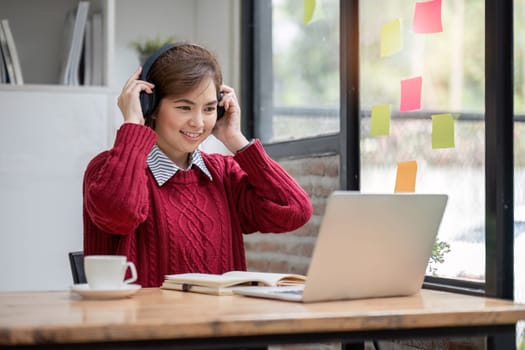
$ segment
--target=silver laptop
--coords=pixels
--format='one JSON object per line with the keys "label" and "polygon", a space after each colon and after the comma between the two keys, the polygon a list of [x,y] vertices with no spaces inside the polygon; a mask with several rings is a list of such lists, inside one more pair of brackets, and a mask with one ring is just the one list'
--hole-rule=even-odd
{"label": "silver laptop", "polygon": [[336,191],[328,197],[325,214],[323,218],[304,286],[276,287],[239,287],[234,289],[234,293],[249,296],[304,302],[308,302],[413,295],[421,289],[427,267],[445,209],[448,198],[447,194],[422,194],[410,193],[368,194],[350,191]]}

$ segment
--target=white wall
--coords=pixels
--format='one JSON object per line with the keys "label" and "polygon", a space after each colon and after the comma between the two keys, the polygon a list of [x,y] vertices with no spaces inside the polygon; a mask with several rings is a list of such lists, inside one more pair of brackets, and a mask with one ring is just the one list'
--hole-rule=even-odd
{"label": "white wall", "polygon": [[116,0],[115,43],[116,57],[114,82],[119,89],[129,76],[140,65],[137,54],[130,46],[131,41],[153,38],[160,34],[162,39],[172,35],[178,40],[194,41],[210,49],[217,54],[223,70],[224,80],[235,87],[239,85],[238,76],[239,58],[239,0],[156,0],[152,1],[134,0]]}
{"label": "white wall", "polygon": [[109,99],[106,93],[96,91],[91,93],[74,89],[44,92],[39,89],[15,89],[0,93],[1,118],[0,147],[0,290],[62,289],[68,287],[72,281],[66,252],[82,248],[81,182],[83,169],[91,157],[107,144]]}
{"label": "white wall", "polygon": [[[128,43],[138,38],[154,36],[160,33],[198,42],[216,52],[224,70],[225,81],[238,88],[238,46],[239,0],[115,0],[114,31],[115,35],[109,88],[78,88],[26,86],[0,88],[0,238],[0,291],[21,290],[51,290],[68,289],[72,283],[67,252],[82,249],[82,200],[81,187],[83,172],[88,162],[94,155],[110,146],[121,120],[116,103],[116,98],[124,82],[138,66],[138,58]],[[220,144],[211,143],[212,150],[220,151]]]}

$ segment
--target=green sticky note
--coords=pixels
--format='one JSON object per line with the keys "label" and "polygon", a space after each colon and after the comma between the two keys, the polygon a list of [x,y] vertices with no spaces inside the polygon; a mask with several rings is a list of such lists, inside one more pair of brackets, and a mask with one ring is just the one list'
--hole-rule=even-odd
{"label": "green sticky note", "polygon": [[389,135],[390,131],[391,109],[390,104],[384,104],[380,105],[376,105],[372,106],[370,126],[370,135],[373,136]]}
{"label": "green sticky note", "polygon": [[396,53],[401,50],[402,46],[401,25],[401,19],[397,19],[387,23],[381,28],[380,49],[380,57],[388,56]]}
{"label": "green sticky note", "polygon": [[308,24],[312,19],[315,11],[316,4],[316,0],[304,0],[304,24]]}
{"label": "green sticky note", "polygon": [[454,117],[450,114],[441,114],[437,115],[432,115],[432,148],[455,148],[454,131]]}

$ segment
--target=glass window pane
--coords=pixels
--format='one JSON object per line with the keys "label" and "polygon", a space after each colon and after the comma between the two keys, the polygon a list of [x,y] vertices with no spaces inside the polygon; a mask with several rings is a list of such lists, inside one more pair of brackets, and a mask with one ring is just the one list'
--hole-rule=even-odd
{"label": "glass window pane", "polygon": [[[303,1],[291,0],[272,0],[272,15],[271,70],[273,70],[272,99],[266,99],[260,107],[256,125],[256,134],[265,142],[274,142],[297,139],[338,132],[339,128],[339,0],[315,0],[315,9],[310,21],[305,22]],[[264,59],[270,55],[262,51],[258,59]],[[258,63],[262,65],[268,67],[267,63]],[[268,91],[261,91],[263,95]]]}
{"label": "glass window pane", "polygon": [[[394,192],[398,162],[417,161],[416,193],[448,193],[449,201],[439,232],[437,249],[429,267],[429,273],[443,277],[484,281],[485,249],[484,115],[484,22],[484,2],[475,0],[443,1],[441,10],[442,30],[434,33],[416,33],[412,26],[416,12],[416,2],[398,1],[367,0],[360,2],[360,101],[362,113],[361,130],[361,190],[368,192]],[[385,136],[372,122],[371,111],[374,106],[388,104],[391,112],[390,127]],[[444,128],[442,123],[433,126],[433,115],[448,114],[454,130]],[[417,98],[417,89],[404,91],[402,81],[417,82],[421,77],[421,97]],[[423,23],[429,23],[432,16],[440,13],[426,11]],[[374,114],[374,123],[381,120]],[[381,57],[381,46],[386,54]],[[436,123],[444,119],[435,117]]]}

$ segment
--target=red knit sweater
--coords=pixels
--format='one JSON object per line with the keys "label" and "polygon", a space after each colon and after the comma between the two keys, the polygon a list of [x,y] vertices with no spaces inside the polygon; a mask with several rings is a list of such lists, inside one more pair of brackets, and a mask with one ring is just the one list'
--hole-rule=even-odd
{"label": "red knit sweater", "polygon": [[305,224],[312,216],[312,207],[307,194],[281,166],[267,155],[259,141],[233,156],[201,153],[214,180],[209,179],[201,170],[194,166],[189,171],[179,171],[162,186],[158,186],[146,163],[147,155],[156,141],[156,133],[150,128],[134,124],[124,124],[118,131],[113,148],[98,155],[90,162],[85,172],[83,185],[84,255],[111,254],[126,255],[137,267],[138,283],[145,287],[159,287],[166,274],[190,272],[221,273],[232,270],[246,270],[246,265],[242,233],[264,232],[280,233],[291,231]]}

